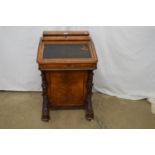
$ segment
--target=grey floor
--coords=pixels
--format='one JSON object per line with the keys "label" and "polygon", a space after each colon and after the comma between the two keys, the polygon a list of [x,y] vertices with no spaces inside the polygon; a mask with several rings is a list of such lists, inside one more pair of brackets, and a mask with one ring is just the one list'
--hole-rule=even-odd
{"label": "grey floor", "polygon": [[92,98],[95,116],[95,120],[88,122],[90,121],[85,120],[85,114],[83,110],[59,110],[50,112],[51,118],[50,122],[42,122],[40,118],[41,118],[42,97],[40,92],[12,92],[0,91],[0,128],[41,128],[54,128],[58,129],[63,128],[84,128],[88,129],[91,128],[96,129],[103,128],[101,129],[131,128],[137,129],[144,128],[155,128],[155,115],[151,114],[150,104],[145,100],[136,101],[121,99],[98,93],[94,93]]}

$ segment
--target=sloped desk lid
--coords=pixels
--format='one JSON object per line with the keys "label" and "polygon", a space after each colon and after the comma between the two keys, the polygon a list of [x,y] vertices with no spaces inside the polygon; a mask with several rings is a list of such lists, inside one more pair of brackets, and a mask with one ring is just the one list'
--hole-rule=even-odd
{"label": "sloped desk lid", "polygon": [[91,69],[96,68],[97,58],[94,46],[92,41],[89,36],[89,33],[84,31],[82,32],[71,32],[73,31],[67,32],[62,32],[58,31],[60,32],[48,32],[44,33],[39,45],[37,62],[38,62],[40,70],[41,69],[52,69],[50,70],[65,69]]}
{"label": "sloped desk lid", "polygon": [[63,58],[91,58],[91,55],[90,50],[87,44],[45,44],[44,48],[43,57],[44,59]]}

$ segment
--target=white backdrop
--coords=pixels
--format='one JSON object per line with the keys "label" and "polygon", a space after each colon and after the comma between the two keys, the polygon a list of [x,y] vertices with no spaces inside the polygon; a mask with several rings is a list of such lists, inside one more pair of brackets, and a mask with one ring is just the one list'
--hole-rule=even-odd
{"label": "white backdrop", "polygon": [[62,27],[0,27],[0,90],[7,90],[30,91],[41,91],[41,80],[40,73],[36,62],[37,50],[40,36],[42,35],[42,31],[47,30],[87,30],[90,32],[95,44],[98,57],[98,68],[95,72],[94,79],[94,85],[95,89],[103,93],[129,99],[134,99],[151,98],[155,97],[155,27],[72,27]]}

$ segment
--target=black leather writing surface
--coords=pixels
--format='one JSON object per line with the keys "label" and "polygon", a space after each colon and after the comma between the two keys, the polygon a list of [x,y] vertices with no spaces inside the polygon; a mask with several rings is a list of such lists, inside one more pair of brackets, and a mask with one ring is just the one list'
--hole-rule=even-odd
{"label": "black leather writing surface", "polygon": [[90,58],[91,56],[89,48],[87,44],[45,44],[44,49],[43,58],[47,59],[58,58]]}

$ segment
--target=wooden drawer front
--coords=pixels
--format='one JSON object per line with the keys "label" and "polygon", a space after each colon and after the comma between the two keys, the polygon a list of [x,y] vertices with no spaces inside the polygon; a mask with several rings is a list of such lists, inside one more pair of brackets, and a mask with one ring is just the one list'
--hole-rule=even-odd
{"label": "wooden drawer front", "polygon": [[48,96],[50,104],[52,104],[52,106],[79,106],[84,104],[84,102],[86,94],[87,88],[86,90],[87,75],[87,71],[53,71],[48,73],[48,86],[49,84],[48,91]]}

